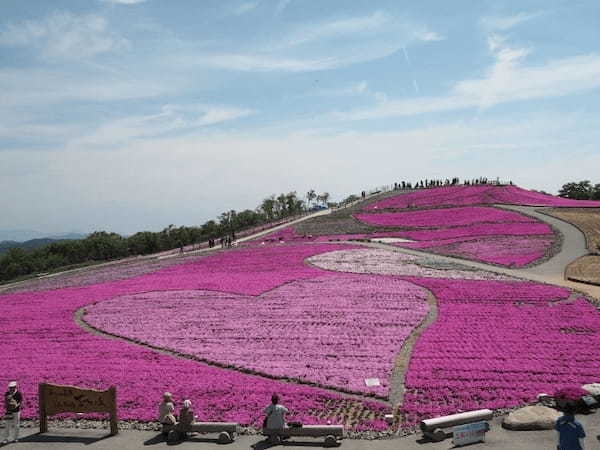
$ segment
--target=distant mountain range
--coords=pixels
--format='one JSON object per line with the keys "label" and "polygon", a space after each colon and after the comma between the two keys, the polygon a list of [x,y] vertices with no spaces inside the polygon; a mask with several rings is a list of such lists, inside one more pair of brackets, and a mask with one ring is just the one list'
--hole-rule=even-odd
{"label": "distant mountain range", "polygon": [[[0,230],[0,255],[7,252],[11,248],[21,248],[25,250],[30,250],[44,246],[56,241],[82,239],[86,237],[85,234],[73,232],[47,235],[31,230]],[[37,237],[31,237],[32,235]]]}
{"label": "distant mountain range", "polygon": [[52,239],[59,240],[63,239],[68,240],[85,238],[88,235],[77,232],[55,233],[39,232],[39,231],[23,229],[18,229],[16,230],[0,230],[0,242],[5,241],[12,241],[20,243],[35,239]]}

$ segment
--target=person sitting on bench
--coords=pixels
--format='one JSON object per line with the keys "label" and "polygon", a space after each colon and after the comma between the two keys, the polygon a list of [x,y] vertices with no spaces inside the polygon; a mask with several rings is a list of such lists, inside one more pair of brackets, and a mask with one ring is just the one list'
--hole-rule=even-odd
{"label": "person sitting on bench", "polygon": [[191,430],[191,426],[195,421],[194,417],[194,413],[192,407],[191,400],[187,399],[183,401],[183,406],[180,411],[178,423],[175,425],[175,429],[178,433],[180,439],[184,439],[187,437],[187,433]]}
{"label": "person sitting on bench", "polygon": [[271,430],[282,429],[285,427],[285,414],[289,413],[288,409],[282,405],[279,404],[279,398],[277,394],[273,394],[271,400],[271,404],[264,409],[266,416],[264,423],[264,427]]}
{"label": "person sitting on bench", "polygon": [[[163,395],[163,402],[159,406],[159,421],[163,427],[163,430],[167,429],[172,426],[176,424],[177,420],[174,414],[175,409],[172,398],[172,394],[169,392],[165,392]],[[162,432],[167,435],[168,430]]]}

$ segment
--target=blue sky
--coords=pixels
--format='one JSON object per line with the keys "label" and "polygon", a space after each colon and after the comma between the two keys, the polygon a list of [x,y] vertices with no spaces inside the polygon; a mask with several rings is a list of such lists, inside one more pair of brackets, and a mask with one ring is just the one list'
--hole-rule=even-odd
{"label": "blue sky", "polygon": [[598,1],[391,1],[243,0],[239,1],[145,0],[0,0],[0,190],[0,229],[28,228],[51,232],[106,229],[128,234],[143,229],[157,230],[170,224],[200,224],[225,210],[252,207],[270,193],[314,188],[338,199],[350,193],[396,181],[436,177],[501,177],[526,187],[555,192],[566,181],[585,179],[600,182],[600,8]]}

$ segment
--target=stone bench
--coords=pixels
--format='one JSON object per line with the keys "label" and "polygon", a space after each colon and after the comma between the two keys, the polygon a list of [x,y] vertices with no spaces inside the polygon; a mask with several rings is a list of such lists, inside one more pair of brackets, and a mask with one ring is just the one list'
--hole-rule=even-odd
{"label": "stone bench", "polygon": [[263,429],[263,434],[269,437],[271,442],[275,444],[280,442],[281,438],[298,437],[315,437],[313,438],[325,437],[325,446],[330,447],[337,446],[339,442],[344,436],[344,429],[343,425],[305,425],[301,427],[289,427],[287,426],[282,429]]}
{"label": "stone bench", "polygon": [[493,411],[486,409],[478,410],[461,413],[424,420],[420,422],[420,427],[425,437],[433,441],[438,442],[446,438],[446,433],[443,429],[458,426],[478,422],[491,420],[493,417]]}
{"label": "stone bench", "polygon": [[[184,431],[188,432],[192,432],[204,434],[214,433],[218,433],[218,442],[222,444],[230,443],[234,441],[239,428],[239,424],[235,422],[194,422]],[[162,432],[170,436],[172,432],[176,432],[176,425],[163,425]]]}

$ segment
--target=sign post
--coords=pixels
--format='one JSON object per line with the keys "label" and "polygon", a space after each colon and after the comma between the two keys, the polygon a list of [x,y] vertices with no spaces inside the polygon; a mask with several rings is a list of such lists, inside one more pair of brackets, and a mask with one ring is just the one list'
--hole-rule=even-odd
{"label": "sign post", "polygon": [[110,434],[115,436],[118,432],[117,426],[118,418],[117,413],[116,390],[114,386],[105,391],[90,389],[83,389],[76,387],[40,383],[39,388],[40,433],[44,433],[48,431],[47,417],[51,415],[68,412],[81,413],[102,412],[110,414]]}
{"label": "sign post", "polygon": [[485,434],[489,429],[489,424],[484,421],[480,421],[469,424],[453,427],[453,444],[456,446],[460,446],[477,442],[485,442]]}

